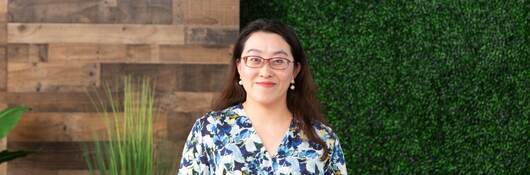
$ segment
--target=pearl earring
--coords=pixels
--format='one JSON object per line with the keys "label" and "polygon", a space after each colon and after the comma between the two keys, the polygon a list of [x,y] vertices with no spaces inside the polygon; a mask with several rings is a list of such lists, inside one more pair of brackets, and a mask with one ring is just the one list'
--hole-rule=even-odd
{"label": "pearl earring", "polygon": [[290,89],[293,90],[295,89],[295,84],[294,86],[295,81],[293,80],[292,79]]}
{"label": "pearl earring", "polygon": [[243,84],[242,80],[239,80],[238,83],[239,85],[243,85]]}

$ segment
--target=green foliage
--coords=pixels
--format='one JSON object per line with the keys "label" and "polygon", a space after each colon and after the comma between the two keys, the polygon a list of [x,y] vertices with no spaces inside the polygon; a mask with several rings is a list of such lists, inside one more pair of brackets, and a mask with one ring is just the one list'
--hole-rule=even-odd
{"label": "green foliage", "polygon": [[16,125],[22,116],[22,114],[28,111],[28,109],[23,107],[15,107],[13,108],[7,108],[0,112],[0,139],[3,139]]}
{"label": "green foliage", "polygon": [[[2,139],[7,136],[7,135],[16,125],[19,121],[22,116],[22,114],[28,111],[28,109],[24,107],[15,107],[11,108],[7,108],[0,112],[0,139]],[[4,150],[0,152],[0,163],[1,163],[12,160],[18,158],[26,156],[32,152],[26,151],[12,151]]]}
{"label": "green foliage", "polygon": [[[106,118],[107,129],[104,137],[95,136],[96,141],[94,145],[91,145],[92,150],[90,150],[88,145],[83,145],[84,156],[91,174],[107,175],[119,175],[123,174],[132,175],[144,175],[153,174],[160,175],[175,174],[176,155],[172,153],[176,151],[168,142],[161,141],[155,142],[154,123],[158,116],[155,107],[155,97],[153,83],[150,79],[145,77],[138,81],[134,80],[132,76],[128,76],[123,79],[123,89],[114,90],[107,86],[105,96],[109,99],[103,99],[99,93],[95,93],[98,101],[94,102],[99,110]],[[110,106],[112,112],[107,112],[106,106]],[[122,96],[117,96],[115,92],[123,92]],[[154,145],[159,145],[157,150]],[[93,151],[93,155],[88,154]]]}
{"label": "green foliage", "polygon": [[[320,92],[320,98],[332,127],[339,137],[346,156],[348,171],[353,174],[465,174],[469,173],[490,174],[525,174],[529,173],[530,147],[529,134],[530,128],[530,2],[526,0],[456,1],[449,0],[435,1],[356,1],[277,0],[267,3],[268,8],[260,8],[259,1],[241,1],[241,21],[251,21],[257,17],[276,18],[279,11],[283,13],[282,20],[295,28],[304,45]],[[262,16],[244,16],[250,13]]]}

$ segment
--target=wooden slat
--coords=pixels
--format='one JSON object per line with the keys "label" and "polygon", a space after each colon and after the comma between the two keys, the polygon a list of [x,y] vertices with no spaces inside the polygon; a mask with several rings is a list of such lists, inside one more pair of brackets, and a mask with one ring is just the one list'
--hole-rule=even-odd
{"label": "wooden slat", "polygon": [[8,92],[85,92],[85,88],[99,85],[99,64],[65,64],[43,63],[8,63],[8,84],[7,86]]}
{"label": "wooden slat", "polygon": [[53,43],[44,48],[37,45],[21,44],[10,44],[8,48],[9,50],[9,62],[29,62],[29,51],[30,47],[35,47],[39,53],[46,53],[49,55],[36,54],[40,59],[50,63],[66,62],[85,63],[161,63],[163,64],[168,63],[173,64],[177,63],[182,64],[228,64],[231,57],[231,46],[216,46],[186,45],[160,45],[134,44],[129,45],[117,44],[89,44],[85,43],[71,44],[57,44]]}
{"label": "wooden slat", "polygon": [[90,172],[87,170],[71,170],[65,169],[67,170],[59,169],[53,169],[53,170],[42,168],[26,167],[22,166],[18,165],[20,166],[10,168],[8,173],[15,175],[37,175],[35,174],[42,175],[90,175]]}
{"label": "wooden slat", "polygon": [[[0,164],[0,175],[7,175],[7,163],[3,163],[5,164]],[[0,151],[5,150],[7,145],[7,139],[5,138],[1,138],[0,141]],[[6,104],[0,101],[0,110],[4,110],[7,106]]]}
{"label": "wooden slat", "polygon": [[224,47],[207,47],[196,45],[161,45],[160,48],[160,61],[164,63],[199,64],[228,64],[231,58],[231,47],[226,46]]}
{"label": "wooden slat", "polygon": [[5,46],[6,45],[0,45],[0,92],[5,92],[7,89],[7,50]]}
{"label": "wooden slat", "polygon": [[[51,113],[55,112],[72,113],[89,113],[98,112],[91,101],[89,95],[98,102],[100,102],[97,98],[96,93],[91,91],[90,93],[78,92],[58,93],[60,92],[43,92],[21,93],[0,93],[0,103],[4,103],[8,106],[25,106],[32,109],[30,111],[40,113],[47,112]],[[211,100],[217,93],[199,92],[175,92],[171,91],[165,92],[160,91],[156,93],[157,105],[164,111],[192,112],[203,111],[208,111]],[[113,99],[120,100],[123,98],[121,92],[114,93]],[[111,111],[110,105],[106,110]],[[102,97],[105,102],[107,97]]]}
{"label": "wooden slat", "polygon": [[239,25],[239,0],[174,0],[173,5],[173,15],[174,17],[173,22],[176,24],[182,23],[189,24],[214,25]]}
{"label": "wooden slat", "polygon": [[177,70],[176,83],[176,91],[195,92],[219,92],[224,84],[224,80],[226,79],[226,75],[228,71],[228,65],[214,65],[210,64],[206,65],[196,64],[187,64],[185,65],[179,65]]}
{"label": "wooden slat", "polygon": [[43,175],[58,175],[58,172],[61,170],[51,170],[40,168],[35,168],[31,166],[27,165],[25,166],[17,165],[13,165],[8,168],[8,172],[9,174],[18,175],[36,175],[34,174]]}
{"label": "wooden slat", "polygon": [[172,20],[171,0],[95,0],[9,0],[9,7],[10,22],[35,22],[58,23],[89,23],[132,24],[171,24]]}
{"label": "wooden slat", "polygon": [[[91,142],[8,142],[8,148],[34,151],[35,153],[31,154],[26,157],[14,160],[9,162],[8,172],[11,174],[15,169],[38,170],[50,170],[69,169],[78,170],[87,169],[87,168],[80,145],[85,144],[91,144]],[[39,172],[34,174],[40,174]]]}
{"label": "wooden slat", "polygon": [[212,100],[217,93],[205,92],[175,92],[171,93],[166,93],[159,96],[158,105],[161,109],[165,111],[186,112],[198,112],[203,113],[209,111],[211,107]]}
{"label": "wooden slat", "polygon": [[8,0],[0,0],[0,22],[7,22],[7,12],[8,4]]}
{"label": "wooden slat", "polygon": [[156,87],[157,91],[164,92],[178,91],[191,92],[214,92],[219,91],[223,84],[228,67],[228,65],[196,64],[101,64],[101,81],[113,83],[118,81],[120,77],[131,74],[138,76],[147,76],[156,79],[157,83]]}
{"label": "wooden slat", "polygon": [[[32,174],[30,175],[39,174],[37,175],[46,174],[67,174],[68,172],[75,173],[82,173],[88,169],[85,161],[83,157],[83,153],[81,145],[87,145],[91,149],[93,142],[10,142],[8,145],[9,148],[14,148],[26,150],[32,150],[36,152],[23,158],[11,161],[8,170],[9,174]],[[162,154],[171,154],[172,157],[179,156],[175,159],[179,160],[182,150],[184,142],[175,142],[168,148],[162,148]],[[161,148],[160,145],[164,145],[160,142],[156,142],[154,146],[157,149]],[[92,150],[89,154],[95,154]]]}
{"label": "wooden slat", "polygon": [[170,139],[174,141],[185,141],[191,130],[192,126],[196,120],[205,114],[205,112],[172,112],[174,113],[169,113],[168,116],[167,120],[168,128],[172,128],[171,129],[168,133],[169,140]]}
{"label": "wooden slat", "polygon": [[141,63],[143,62],[148,63],[152,62],[151,57],[152,59],[151,49],[152,49],[150,45],[146,44],[129,44],[131,45],[127,45],[126,52],[127,50],[127,54],[128,62],[137,63]]}
{"label": "wooden slat", "polygon": [[[71,141],[75,142],[84,141],[94,141],[93,134],[103,135],[106,130],[106,118],[100,113],[42,113],[30,112],[25,114],[19,123],[12,132],[10,132],[8,139],[9,142],[67,142]],[[153,125],[155,136],[158,139],[163,139],[167,137],[167,123],[165,113],[156,113],[156,119]],[[122,117],[124,113],[118,113],[115,115]],[[99,140],[105,140],[104,138]]]}
{"label": "wooden slat", "polygon": [[[6,49],[7,41],[7,0],[0,0],[0,92],[3,92],[7,90],[7,47]],[[0,175],[5,174],[5,167],[1,168],[0,169]]]}
{"label": "wooden slat", "polygon": [[0,103],[6,103],[9,107],[18,106],[25,106],[31,108],[32,112],[97,112],[87,93],[85,92],[70,92],[66,93],[52,92],[42,92],[20,93],[4,93],[0,93]]}
{"label": "wooden slat", "polygon": [[[7,22],[0,22],[0,43],[3,45],[7,44]],[[2,18],[1,14],[0,17],[1,18]]]}
{"label": "wooden slat", "polygon": [[7,27],[8,31],[8,42],[11,43],[103,43],[126,44],[184,44],[184,26],[176,25],[155,25],[117,24],[71,24],[31,23],[9,23]]}
{"label": "wooden slat", "polygon": [[191,26],[186,29],[186,45],[193,45],[195,44],[200,45],[227,45],[234,44],[237,38],[238,34],[239,26],[225,26],[221,27],[207,26]]}
{"label": "wooden slat", "polygon": [[47,48],[48,48],[46,44],[8,44],[7,47],[7,53],[8,63],[28,63],[47,62]]}
{"label": "wooden slat", "polygon": [[48,61],[51,62],[75,62],[73,63],[84,62],[96,63],[105,62],[126,62],[127,56],[127,50],[125,45],[117,44],[88,44],[84,43],[74,44],[62,44],[49,44],[48,51]]}

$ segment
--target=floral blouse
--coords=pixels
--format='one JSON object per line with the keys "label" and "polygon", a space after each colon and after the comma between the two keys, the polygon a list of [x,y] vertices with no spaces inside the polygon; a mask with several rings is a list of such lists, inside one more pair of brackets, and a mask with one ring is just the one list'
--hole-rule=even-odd
{"label": "floral blouse", "polygon": [[257,174],[262,175],[276,174],[280,175],[295,174],[347,174],[344,156],[337,137],[330,128],[320,123],[313,126],[317,133],[327,145],[329,149],[329,158],[323,161],[320,158],[323,153],[323,149],[320,145],[310,141],[301,135],[294,122],[291,122],[288,132],[284,135],[283,139],[278,148],[277,154],[271,157],[267,152],[263,143],[253,127],[249,118],[245,115],[241,103],[218,112],[211,112],[200,118],[194,124],[185,144],[178,174]]}

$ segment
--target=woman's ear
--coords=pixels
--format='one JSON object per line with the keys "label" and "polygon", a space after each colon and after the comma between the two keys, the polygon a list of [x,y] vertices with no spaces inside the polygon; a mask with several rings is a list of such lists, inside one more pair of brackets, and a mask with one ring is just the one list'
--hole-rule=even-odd
{"label": "woman's ear", "polygon": [[241,67],[240,69],[241,63],[241,59],[238,59],[238,61],[237,59],[235,63],[237,74],[240,74]]}
{"label": "woman's ear", "polygon": [[300,63],[296,63],[295,66],[293,74],[293,79],[295,79],[299,73],[301,69],[301,64]]}

